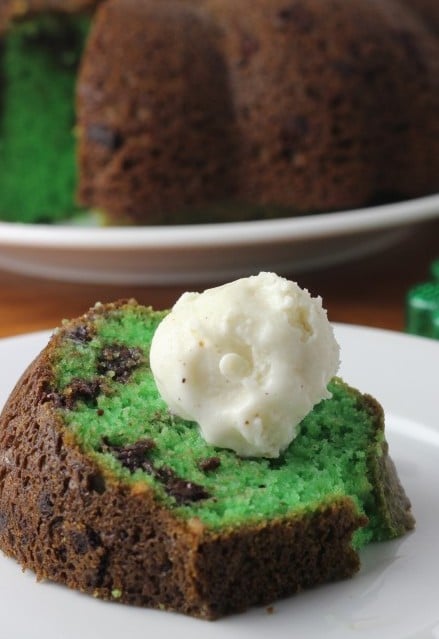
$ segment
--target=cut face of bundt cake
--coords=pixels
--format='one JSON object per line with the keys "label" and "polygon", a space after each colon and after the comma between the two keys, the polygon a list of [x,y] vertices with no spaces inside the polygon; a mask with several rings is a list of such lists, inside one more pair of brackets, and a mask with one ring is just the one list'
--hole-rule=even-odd
{"label": "cut face of bundt cake", "polygon": [[77,171],[75,156],[75,117],[74,98],[77,71],[91,17],[85,13],[66,13],[70,7],[64,7],[64,11],[38,13],[37,7],[26,7],[17,15],[20,3],[4,3],[3,11],[10,10],[10,18],[15,17],[15,21],[0,29],[1,101],[0,138],[0,219],[25,222],[49,222],[69,217],[79,210],[75,198]]}
{"label": "cut face of bundt cake", "polygon": [[377,402],[334,377],[329,386],[331,397],[323,400],[301,421],[296,439],[276,458],[246,456],[207,443],[196,424],[172,413],[160,395],[150,367],[150,345],[164,314],[126,300],[112,304],[97,305],[81,318],[64,323],[18,383],[0,418],[0,547],[41,578],[47,578],[102,598],[181,612],[210,619],[282,597],[317,584],[353,575],[359,568],[358,548],[367,543],[399,536],[414,526],[409,504],[387,451],[382,410]]}

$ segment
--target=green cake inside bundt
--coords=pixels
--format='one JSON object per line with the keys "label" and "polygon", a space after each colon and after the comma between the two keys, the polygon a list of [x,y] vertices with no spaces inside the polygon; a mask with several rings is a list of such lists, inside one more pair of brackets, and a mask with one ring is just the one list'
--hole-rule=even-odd
{"label": "green cake inside bundt", "polygon": [[52,391],[63,419],[85,452],[93,457],[99,465],[115,474],[118,479],[131,483],[143,482],[154,487],[158,498],[179,516],[186,518],[198,517],[209,528],[234,527],[313,510],[321,504],[345,496],[351,498],[359,512],[368,518],[368,524],[356,532],[354,544],[360,546],[370,541],[394,537],[405,530],[404,524],[383,508],[379,474],[380,460],[384,460],[384,437],[382,416],[374,402],[336,378],[330,384],[332,398],[321,402],[302,422],[299,435],[278,460],[243,458],[230,450],[214,448],[203,440],[196,424],[172,415],[158,393],[148,362],[149,348],[153,334],[164,314],[136,305],[114,307],[101,314],[98,307],[89,320],[74,329],[66,328],[52,361],[55,377]]}
{"label": "green cake inside bundt", "polygon": [[47,13],[12,25],[2,37],[0,52],[0,218],[9,221],[34,222],[46,222],[66,219],[79,211],[75,201],[76,180],[74,96],[77,70],[89,25],[90,18],[80,15],[70,16]]}

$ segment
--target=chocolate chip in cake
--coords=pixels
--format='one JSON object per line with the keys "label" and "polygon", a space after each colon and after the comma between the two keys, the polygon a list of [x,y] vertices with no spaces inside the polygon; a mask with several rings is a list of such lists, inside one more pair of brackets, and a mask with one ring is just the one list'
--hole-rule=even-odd
{"label": "chocolate chip in cake", "polygon": [[101,383],[99,379],[87,380],[79,378],[74,378],[64,390],[62,394],[64,405],[67,409],[71,409],[75,406],[76,402],[81,400],[87,403],[95,404],[97,398],[101,391]]}
{"label": "chocolate chip in cake", "polygon": [[199,501],[210,497],[210,496],[203,486],[179,477],[170,467],[163,467],[159,469],[155,469],[155,475],[164,485],[166,492],[175,499],[178,505],[184,505],[193,502]]}
{"label": "chocolate chip in cake", "polygon": [[155,447],[155,443],[152,439],[148,438],[141,439],[134,443],[124,446],[115,445],[108,442],[107,438],[104,438],[101,448],[102,452],[109,452],[126,468],[132,473],[139,469],[141,469],[151,474],[155,473],[152,463],[148,458],[148,454],[151,449]]}
{"label": "chocolate chip in cake", "polygon": [[202,500],[208,498],[210,495],[201,485],[175,477],[167,482],[165,486],[166,491],[170,496],[174,498],[179,505],[182,505]]}
{"label": "chocolate chip in cake", "polygon": [[86,343],[90,341],[93,337],[95,333],[95,329],[92,325],[88,324],[79,324],[67,332],[66,336],[73,341],[79,343]]}
{"label": "chocolate chip in cake", "polygon": [[141,365],[144,359],[141,349],[133,347],[129,347],[115,343],[104,347],[101,352],[98,358],[98,369],[99,373],[111,376],[117,381],[122,382],[126,382],[134,369]]}
{"label": "chocolate chip in cake", "polygon": [[42,402],[52,402],[56,408],[64,408],[70,410],[74,408],[76,403],[81,400],[89,404],[94,405],[97,398],[103,389],[102,382],[98,379],[87,380],[80,378],[73,378],[70,383],[61,391],[57,391],[50,389],[46,390],[42,398]]}
{"label": "chocolate chip in cake", "polygon": [[101,447],[99,452],[109,452],[126,468],[132,473],[140,469],[148,473],[162,483],[167,493],[176,500],[177,504],[182,505],[208,498],[210,495],[202,486],[179,477],[171,468],[167,467],[156,468],[152,461],[148,457],[148,453],[155,447],[155,443],[152,439],[148,438],[141,439],[134,443],[123,446],[113,444],[104,436]]}
{"label": "chocolate chip in cake", "polygon": [[220,466],[221,462],[220,458],[218,457],[210,457],[199,461],[198,464],[199,469],[203,471],[204,472],[209,472],[215,470]]}

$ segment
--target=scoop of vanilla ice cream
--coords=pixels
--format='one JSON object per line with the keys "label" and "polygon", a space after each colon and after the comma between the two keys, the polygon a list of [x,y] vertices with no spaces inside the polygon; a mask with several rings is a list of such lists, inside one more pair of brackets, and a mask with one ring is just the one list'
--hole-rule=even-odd
{"label": "scoop of vanilla ice cream", "polygon": [[150,355],[150,364],[159,392],[171,411],[182,418],[197,422],[206,441],[216,446],[232,449],[242,456],[277,457],[295,437],[299,423],[321,399],[330,397],[326,384],[336,374],[339,364],[339,348],[320,298],[315,298],[296,284],[272,273],[263,272],[258,275],[245,278],[200,293],[185,293],[159,325],[152,340]]}

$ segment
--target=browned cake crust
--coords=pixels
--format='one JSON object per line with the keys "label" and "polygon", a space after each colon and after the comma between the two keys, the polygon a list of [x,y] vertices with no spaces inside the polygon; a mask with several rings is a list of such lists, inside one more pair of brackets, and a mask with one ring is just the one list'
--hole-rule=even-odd
{"label": "browned cake crust", "polygon": [[[252,0],[248,10],[235,0],[162,0],[110,0],[100,8],[85,57],[78,88],[81,180],[79,194],[84,205],[102,208],[114,216],[144,223],[191,221],[186,209],[204,208],[207,219],[212,213],[208,206],[217,201],[229,203],[229,215],[242,215],[249,204],[257,211],[313,211],[348,208],[431,193],[439,188],[439,43],[428,23],[409,4],[392,0]],[[438,6],[418,0],[421,15],[438,14]]]}
{"label": "browned cake crust", "polygon": [[106,475],[79,450],[56,416],[47,394],[51,381],[51,372],[47,365],[47,356],[43,354],[31,365],[12,394],[0,420],[0,547],[24,566],[35,571],[38,579],[49,579],[105,599],[178,611],[210,619],[257,604],[266,604],[310,586],[353,575],[359,569],[359,558],[349,545],[354,530],[365,523],[349,499],[341,498],[312,514],[218,533],[209,532],[196,518],[185,522],[176,518],[153,498],[152,492],[143,485],[129,487]]}
{"label": "browned cake crust", "polygon": [[78,85],[78,115],[80,180],[79,197],[84,204],[101,208],[117,219],[153,223],[175,221],[176,203],[184,221],[200,207],[229,198],[233,194],[235,174],[233,147],[236,141],[233,118],[232,103],[225,63],[219,48],[219,32],[211,17],[196,7],[182,2],[146,2],[134,0],[104,4],[97,16],[84,59]]}

